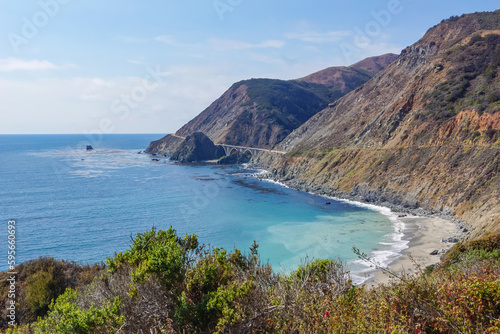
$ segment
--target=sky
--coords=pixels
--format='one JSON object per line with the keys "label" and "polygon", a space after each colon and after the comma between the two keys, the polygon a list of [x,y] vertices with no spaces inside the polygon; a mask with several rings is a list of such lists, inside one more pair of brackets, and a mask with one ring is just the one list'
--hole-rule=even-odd
{"label": "sky", "polygon": [[0,0],[0,134],[170,133],[175,131],[206,108],[235,82],[251,78],[296,79],[331,66],[347,66],[365,58],[392,52],[396,54],[422,37],[429,28],[452,15],[499,9],[498,0],[471,1],[467,0],[354,0],[348,1],[326,0],[104,0]]}

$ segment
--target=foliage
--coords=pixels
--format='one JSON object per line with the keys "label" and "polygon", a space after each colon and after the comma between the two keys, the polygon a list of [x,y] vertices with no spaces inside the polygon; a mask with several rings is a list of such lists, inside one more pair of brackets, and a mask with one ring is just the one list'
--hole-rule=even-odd
{"label": "foliage", "polygon": [[[87,309],[81,309],[76,304],[78,293],[76,290],[68,289],[65,293],[58,297],[56,302],[51,303],[49,312],[46,318],[40,319],[35,323],[30,326],[30,331],[34,333],[58,333],[62,334],[101,333],[113,332],[124,322],[124,318],[120,313],[119,309],[120,303],[119,299],[115,298],[113,302],[109,302],[99,308],[93,306]],[[16,333],[18,332],[15,328],[13,331],[7,331],[7,333]],[[22,333],[25,331],[21,330],[19,332]]]}
{"label": "foliage", "polygon": [[[309,262],[288,274],[274,275],[270,267],[261,265],[258,256],[258,243],[253,244],[248,254],[216,248],[211,249],[198,245],[196,236],[178,238],[171,227],[168,231],[154,230],[138,234],[129,250],[108,260],[110,272],[95,279],[93,283],[78,291],[69,289],[52,303],[48,315],[31,324],[6,331],[10,333],[90,333],[119,332],[204,333],[292,333],[498,333],[500,326],[500,234],[493,235],[465,243],[458,243],[439,266],[423,270],[416,274],[397,274],[388,272],[393,278],[389,284],[369,287],[354,285],[342,262],[323,259]],[[160,254],[176,262],[168,267],[162,259],[149,260]],[[172,275],[171,269],[181,266],[182,275]],[[50,281],[46,275],[41,274],[35,280],[42,282]],[[366,256],[356,251],[361,258],[370,261]],[[139,268],[143,268],[143,274],[138,274]]]}
{"label": "foliage", "polygon": [[464,259],[478,257],[490,260],[500,260],[499,256],[500,248],[500,234],[494,234],[464,243],[458,242],[446,256],[443,262],[443,266],[449,267],[464,260]]}
{"label": "foliage", "polygon": [[52,300],[57,297],[56,291],[57,287],[55,281],[54,283],[53,274],[45,271],[39,271],[34,274],[28,278],[27,284],[26,299],[27,304],[34,315],[38,316],[42,316],[46,314],[49,308],[49,306]]}
{"label": "foliage", "polygon": [[321,281],[325,281],[328,271],[331,266],[335,264],[335,262],[331,260],[325,259],[320,259],[312,261],[311,263],[299,267],[296,271],[294,271],[289,275],[293,279],[302,279],[302,280],[306,277],[316,280]]}
{"label": "foliage", "polygon": [[177,237],[175,230],[170,227],[167,231],[152,229],[144,233],[139,233],[134,240],[131,248],[123,254],[120,253],[113,258],[107,258],[107,264],[111,272],[114,272],[122,263],[126,262],[133,266],[132,279],[135,283],[143,281],[150,275],[156,275],[169,287],[183,281],[186,268],[185,265],[190,259],[190,252],[198,247],[197,235],[186,236],[182,238]]}
{"label": "foliage", "polygon": [[[68,288],[75,288],[87,285],[92,282],[94,276],[103,270],[103,265],[79,265],[73,262],[65,261],[59,261],[52,258],[41,258],[24,262],[14,269],[18,273],[16,278],[17,292],[16,296],[17,302],[16,317],[19,324],[25,324],[35,321],[38,317],[42,317],[46,315],[51,301],[56,299],[60,295]],[[8,288],[7,281],[2,280],[0,284],[0,304],[6,305]],[[0,328],[7,327],[7,319],[4,315],[5,310],[1,310],[2,314],[0,318]]]}

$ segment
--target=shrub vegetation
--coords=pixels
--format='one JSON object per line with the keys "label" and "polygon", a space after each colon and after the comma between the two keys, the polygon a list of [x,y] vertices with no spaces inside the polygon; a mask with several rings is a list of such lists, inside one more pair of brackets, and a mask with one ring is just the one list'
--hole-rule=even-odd
{"label": "shrub vegetation", "polygon": [[[467,243],[458,243],[447,255],[441,265],[427,268],[413,275],[394,275],[390,284],[373,286],[355,286],[350,279],[349,273],[341,262],[330,260],[317,260],[307,263],[289,274],[275,274],[268,265],[261,264],[258,255],[258,244],[254,243],[247,254],[199,245],[196,235],[178,236],[175,229],[165,231],[153,229],[137,235],[130,249],[107,260],[106,271],[101,267],[87,267],[95,276],[91,283],[82,283],[61,293],[51,282],[59,276],[42,269],[49,262],[54,264],[53,260],[41,259],[23,265],[31,268],[40,267],[24,282],[29,288],[30,312],[40,317],[35,321],[26,319],[19,327],[4,329],[5,333],[288,333],[498,333],[500,329],[500,234]],[[45,307],[48,297],[52,299],[46,311]],[[366,256],[357,252],[359,256],[367,260]]]}

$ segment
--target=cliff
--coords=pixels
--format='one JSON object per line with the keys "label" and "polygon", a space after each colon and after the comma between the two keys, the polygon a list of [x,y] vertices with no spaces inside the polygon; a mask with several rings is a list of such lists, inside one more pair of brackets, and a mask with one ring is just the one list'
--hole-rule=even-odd
{"label": "cliff", "polygon": [[315,115],[280,143],[276,149],[290,151],[289,155],[283,158],[273,157],[274,178],[312,187],[320,187],[341,196],[354,196],[364,201],[395,204],[407,208],[423,208],[430,212],[445,212],[464,219],[473,225],[472,237],[500,230],[500,72],[500,11],[489,13],[479,13],[454,17],[430,29],[421,40],[403,50],[398,59],[365,84]]}
{"label": "cliff", "polygon": [[179,147],[183,142],[185,138],[170,134],[169,134],[158,140],[151,142],[145,151],[145,153],[154,154],[160,154],[168,156],[172,155],[177,151]]}
{"label": "cliff", "polygon": [[217,144],[226,144],[264,148],[270,148],[282,140],[293,130],[302,124],[319,111],[325,108],[330,101],[341,96],[340,92],[332,91],[323,85],[270,79],[252,79],[236,83],[209,107],[175,133],[180,136],[186,136],[195,132],[203,132]]}

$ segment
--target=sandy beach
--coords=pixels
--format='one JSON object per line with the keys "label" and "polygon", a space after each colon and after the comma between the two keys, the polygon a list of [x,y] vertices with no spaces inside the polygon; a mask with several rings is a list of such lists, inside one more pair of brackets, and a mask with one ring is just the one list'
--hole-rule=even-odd
{"label": "sandy beach", "polygon": [[[390,264],[388,269],[392,272],[397,273],[405,272],[410,273],[418,271],[415,264],[418,264],[422,270],[428,266],[439,262],[442,254],[453,247],[454,243],[442,242],[442,240],[456,235],[457,227],[453,222],[437,217],[421,217],[410,216],[397,218],[405,224],[404,239],[409,241],[407,249],[403,250],[400,257]],[[367,283],[370,287],[379,284],[385,284],[391,281],[392,277],[381,271],[377,271],[373,279]],[[437,255],[429,255],[435,250],[439,251]]]}

